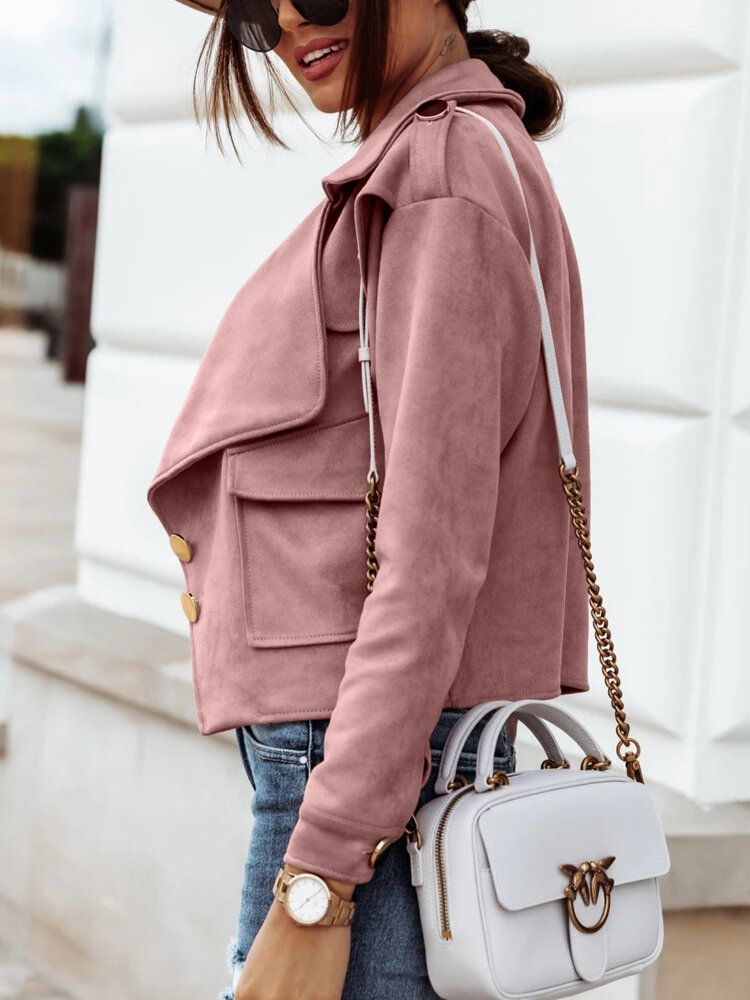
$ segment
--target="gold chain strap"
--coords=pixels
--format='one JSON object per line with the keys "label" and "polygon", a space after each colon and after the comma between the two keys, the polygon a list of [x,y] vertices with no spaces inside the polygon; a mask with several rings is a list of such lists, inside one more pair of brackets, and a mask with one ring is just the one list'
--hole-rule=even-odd
{"label": "gold chain strap", "polygon": [[630,736],[630,728],[624,707],[619,670],[610,629],[593,565],[590,538],[581,485],[577,466],[567,472],[562,462],[559,468],[574,528],[583,560],[588,589],[590,610],[601,668],[615,717],[618,741],[616,753],[625,764],[628,777],[642,784],[644,780],[639,759],[641,748],[637,740]]}
{"label": "gold chain strap", "polygon": [[379,494],[374,473],[371,473],[368,478],[368,490],[365,496],[366,510],[366,540],[367,568],[366,572],[367,580],[367,592],[371,593],[378,568],[378,562],[375,550],[375,543],[379,509]]}
{"label": "gold chain strap", "polygon": [[[619,670],[610,629],[594,569],[590,537],[577,465],[570,471],[566,471],[563,463],[559,467],[573,525],[582,556],[589,595],[589,604],[600,664],[615,717],[618,741],[616,750],[618,758],[624,762],[628,777],[640,783],[644,782],[643,773],[639,760],[641,749],[639,742],[631,736],[624,705]],[[379,493],[374,474],[368,477],[368,490],[365,497],[367,515],[366,536],[367,568],[367,591],[371,593],[378,568],[375,545],[379,508]]]}

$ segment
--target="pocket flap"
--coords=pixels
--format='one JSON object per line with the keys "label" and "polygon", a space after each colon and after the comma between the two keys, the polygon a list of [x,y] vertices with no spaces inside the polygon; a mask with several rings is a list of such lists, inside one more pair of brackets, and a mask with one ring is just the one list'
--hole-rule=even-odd
{"label": "pocket flap", "polygon": [[333,424],[288,433],[273,439],[228,451],[228,491],[242,498],[260,500],[355,500],[363,502],[367,489],[367,477],[369,466],[369,435],[367,414]]}
{"label": "pocket flap", "polygon": [[479,814],[478,828],[489,862],[496,895],[501,905],[508,910],[519,910],[564,898],[569,876],[560,869],[563,864],[578,867],[587,861],[598,861],[610,856],[615,858],[605,873],[618,885],[661,876],[670,869],[666,842],[657,812],[645,787],[623,776],[590,774],[583,782],[577,772],[559,772],[560,787],[542,792],[539,788],[513,795],[513,783],[492,793],[497,797],[497,804]]}

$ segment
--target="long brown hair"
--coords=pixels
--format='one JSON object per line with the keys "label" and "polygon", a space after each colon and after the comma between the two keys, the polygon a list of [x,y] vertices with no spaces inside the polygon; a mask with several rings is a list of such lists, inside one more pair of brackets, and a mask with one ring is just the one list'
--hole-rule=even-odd
{"label": "long brown hair", "polygon": [[[233,131],[244,114],[254,131],[275,145],[290,148],[273,127],[249,72],[245,49],[232,35],[226,26],[224,12],[229,0],[222,0],[201,48],[193,85],[193,105],[197,117],[202,110],[222,152],[224,147],[222,133],[225,129],[235,153],[239,155]],[[530,46],[526,39],[501,30],[468,31],[467,8],[474,0],[447,0],[472,57],[481,58],[506,87],[519,93],[525,102],[523,121],[530,136],[540,138],[549,135],[562,119],[563,97],[559,84],[547,71],[528,61]],[[342,109],[338,114],[335,131],[342,140],[362,142],[372,130],[374,113],[386,79],[391,83],[391,68],[388,64],[390,5],[395,0],[357,0],[357,13],[342,98]],[[304,119],[301,111],[286,87],[269,53],[253,53],[263,59],[272,113],[277,109],[279,99]]]}

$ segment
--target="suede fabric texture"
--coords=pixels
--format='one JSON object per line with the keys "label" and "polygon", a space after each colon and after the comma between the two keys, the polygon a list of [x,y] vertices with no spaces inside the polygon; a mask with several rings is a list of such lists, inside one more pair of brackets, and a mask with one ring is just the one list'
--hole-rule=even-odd
{"label": "suede fabric texture", "polygon": [[[528,224],[516,182],[486,125],[455,112],[456,102],[490,117],[511,146],[527,198],[551,316],[565,401],[586,502],[590,501],[587,379],[580,280],[570,233],[541,155],[522,125],[523,101],[473,57],[421,79],[394,107],[348,162],[322,179],[324,198],[241,286],[221,320],[169,437],[147,498],[166,531],[186,536],[194,552],[182,570],[201,613],[190,629],[198,727],[205,734],[256,723],[330,717],[323,760],[311,775],[285,860],[315,872],[363,884],[374,875],[368,857],[381,837],[399,838],[429,774],[429,737],[444,707],[467,707],[489,699],[547,698],[587,689],[588,606],[584,574],[558,471],[557,444],[541,349],[540,317],[528,260]],[[376,408],[381,500],[377,539],[379,571],[371,594],[365,591],[365,496],[369,454],[358,357],[358,287],[365,280]],[[430,121],[416,113],[434,98],[447,102],[447,114]]]}

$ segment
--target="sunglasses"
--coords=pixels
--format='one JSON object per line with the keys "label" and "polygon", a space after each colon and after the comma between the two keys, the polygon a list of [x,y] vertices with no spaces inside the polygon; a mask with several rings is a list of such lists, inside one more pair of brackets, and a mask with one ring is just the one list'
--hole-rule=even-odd
{"label": "sunglasses", "polygon": [[[266,52],[275,48],[281,37],[282,30],[278,18],[279,0],[229,0],[225,12],[225,20],[232,35],[244,46],[256,52]],[[349,9],[349,0],[292,0],[294,9],[309,23],[320,26],[334,25],[344,19]]]}

